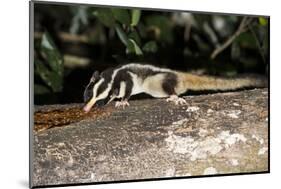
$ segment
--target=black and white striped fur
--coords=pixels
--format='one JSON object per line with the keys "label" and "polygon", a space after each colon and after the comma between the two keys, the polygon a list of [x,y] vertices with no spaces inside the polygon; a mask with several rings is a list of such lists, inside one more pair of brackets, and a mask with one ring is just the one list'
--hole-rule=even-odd
{"label": "black and white striped fur", "polygon": [[116,101],[116,106],[123,106],[129,105],[128,101],[131,96],[141,93],[145,93],[157,98],[167,98],[167,101],[171,101],[177,104],[184,104],[187,102],[182,98],[177,96],[184,93],[188,90],[224,90],[235,89],[243,87],[255,86],[259,87],[265,85],[264,81],[258,80],[255,78],[225,79],[221,79],[205,76],[199,76],[182,72],[174,71],[169,69],[159,68],[154,66],[135,63],[125,65],[120,66],[113,69],[111,68],[104,71],[100,74],[96,71],[93,75],[89,83],[84,92],[84,101],[86,104],[84,109],[87,113],[94,105],[102,106],[117,98],[122,100],[117,102]]}

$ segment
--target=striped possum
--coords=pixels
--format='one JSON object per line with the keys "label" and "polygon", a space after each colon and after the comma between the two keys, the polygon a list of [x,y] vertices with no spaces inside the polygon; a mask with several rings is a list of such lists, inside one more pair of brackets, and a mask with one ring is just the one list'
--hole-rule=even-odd
{"label": "striped possum", "polygon": [[190,90],[194,91],[199,90],[219,90],[223,91],[228,90],[232,90],[247,87],[266,87],[267,83],[266,79],[258,77],[244,77],[232,79],[224,79],[208,76],[201,76],[183,72],[170,70],[171,69],[160,68],[155,66],[136,63],[130,63],[130,64],[119,66],[115,68],[110,68],[100,73],[95,71],[90,80],[84,92],[84,103],[85,101],[84,111],[88,113],[93,106],[103,106],[109,103],[115,99],[122,99],[116,102],[115,107],[121,107],[129,106],[128,100],[133,95],[141,93],[145,93],[157,98],[166,98],[166,102],[173,102],[177,105],[187,104],[185,100],[178,96]]}

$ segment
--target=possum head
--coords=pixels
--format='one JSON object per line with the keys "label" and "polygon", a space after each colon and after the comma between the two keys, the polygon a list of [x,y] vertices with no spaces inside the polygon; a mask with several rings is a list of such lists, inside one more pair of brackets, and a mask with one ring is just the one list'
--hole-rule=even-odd
{"label": "possum head", "polygon": [[110,83],[111,79],[112,78],[108,78],[108,74],[106,72],[102,72],[100,75],[98,71],[95,71],[92,76],[89,83],[86,88],[84,92],[84,100],[85,104],[84,108],[83,108],[85,112],[89,112],[92,107],[96,105],[98,107],[103,106],[110,102],[111,100],[110,96],[111,86],[112,84]]}

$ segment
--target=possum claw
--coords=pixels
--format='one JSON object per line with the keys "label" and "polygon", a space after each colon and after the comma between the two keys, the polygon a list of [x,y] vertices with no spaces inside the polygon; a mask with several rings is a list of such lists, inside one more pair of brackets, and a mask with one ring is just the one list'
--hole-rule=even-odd
{"label": "possum claw", "polygon": [[186,100],[177,96],[178,95],[171,95],[170,97],[165,100],[168,102],[173,102],[177,105],[183,105],[187,104]]}
{"label": "possum claw", "polygon": [[129,102],[126,100],[121,100],[123,101],[118,101],[115,103],[115,107],[119,108],[120,107],[122,106],[124,110],[125,106],[130,106]]}

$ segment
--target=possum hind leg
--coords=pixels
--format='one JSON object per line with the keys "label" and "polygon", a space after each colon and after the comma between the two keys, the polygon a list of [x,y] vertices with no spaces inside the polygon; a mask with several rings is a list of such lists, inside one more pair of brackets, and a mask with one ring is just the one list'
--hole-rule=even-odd
{"label": "possum hind leg", "polygon": [[168,102],[173,102],[177,105],[183,105],[187,104],[186,100],[182,98],[177,96],[178,95],[170,95],[170,97],[165,100]]}
{"label": "possum hind leg", "polygon": [[162,84],[163,90],[170,96],[165,100],[168,102],[173,102],[177,105],[183,105],[187,104],[186,100],[182,98],[178,97],[178,96],[175,91],[175,89],[177,85],[177,76],[173,74],[167,74]]}

